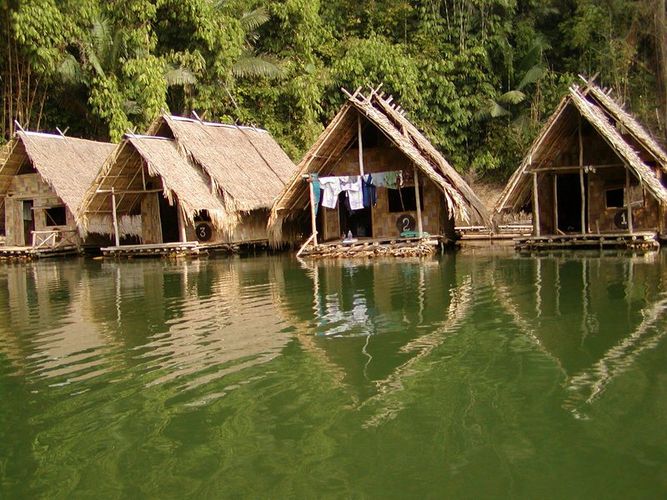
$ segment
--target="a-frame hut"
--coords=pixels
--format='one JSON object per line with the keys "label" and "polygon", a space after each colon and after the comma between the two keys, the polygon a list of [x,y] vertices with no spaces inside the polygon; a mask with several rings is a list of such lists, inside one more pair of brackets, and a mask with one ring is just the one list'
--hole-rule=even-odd
{"label": "a-frame hut", "polygon": [[[92,233],[114,227],[116,246],[102,249],[105,254],[160,254],[180,251],[195,253],[201,248],[228,248],[233,245],[267,242],[266,225],[270,207],[294,169],[294,165],[267,131],[255,128],[221,124],[165,115],[160,117],[151,127],[147,136],[128,134],[106,163],[86,195],[80,215],[82,226]],[[127,227],[140,226],[138,242],[122,241]]]}
{"label": "a-frame hut", "polygon": [[463,179],[423,135],[406,118],[404,110],[372,88],[367,95],[358,90],[353,94],[346,93],[348,98],[338,113],[306,154],[298,166],[298,170],[273,207],[269,224],[270,241],[275,244],[283,242],[296,243],[310,236],[299,253],[321,256],[421,255],[431,253],[438,245],[454,242],[454,219],[487,224],[488,216],[482,203]]}
{"label": "a-frame hut", "polygon": [[604,91],[588,81],[582,88],[572,86],[538,136],[519,167],[511,177],[496,206],[496,218],[505,213],[532,210],[534,235],[517,240],[518,247],[539,248],[597,246],[656,247],[656,239],[666,234],[667,191],[666,187],[667,155],[642,126]]}
{"label": "a-frame hut", "polygon": [[197,166],[210,178],[213,189],[220,195],[230,217],[235,217],[237,221],[231,221],[225,234],[219,236],[234,242],[267,241],[266,225],[270,210],[278,196],[292,177],[297,168],[272,136],[265,130],[259,128],[216,123],[180,117],[163,115],[151,127],[148,134],[174,139],[181,153]]}
{"label": "a-frame hut", "polygon": [[[116,247],[109,247],[109,253],[120,253],[132,250],[142,253],[137,246],[147,246],[148,253],[158,253],[162,250],[175,249],[185,250],[186,246],[179,244],[197,240],[194,233],[199,222],[206,222],[206,227],[198,229],[211,235],[211,228],[216,229],[224,227],[228,220],[227,213],[221,199],[212,192],[210,183],[205,174],[180,154],[174,141],[166,138],[127,134],[108,159],[86,193],[79,218],[86,231],[94,233],[108,233],[112,230]],[[125,238],[129,235],[138,235],[140,240]]]}
{"label": "a-frame hut", "polygon": [[77,250],[83,241],[76,224],[75,215],[80,208],[84,194],[94,179],[106,158],[113,152],[115,145],[46,133],[19,131],[5,148],[4,157],[0,158],[0,228],[5,234],[5,247],[0,249],[0,253],[6,256],[12,256],[67,252]]}

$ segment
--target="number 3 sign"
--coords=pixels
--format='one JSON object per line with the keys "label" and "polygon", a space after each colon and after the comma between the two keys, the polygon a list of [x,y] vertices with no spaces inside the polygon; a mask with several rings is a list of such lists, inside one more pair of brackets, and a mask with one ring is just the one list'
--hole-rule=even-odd
{"label": "number 3 sign", "polygon": [[198,223],[195,229],[196,233],[196,236],[199,241],[209,241],[212,236],[212,230],[210,224],[204,222]]}

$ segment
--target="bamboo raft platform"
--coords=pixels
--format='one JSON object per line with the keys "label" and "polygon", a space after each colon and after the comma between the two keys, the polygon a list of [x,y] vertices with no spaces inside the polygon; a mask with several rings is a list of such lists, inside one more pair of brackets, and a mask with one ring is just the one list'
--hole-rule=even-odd
{"label": "bamboo raft platform", "polygon": [[16,246],[2,246],[0,249],[0,260],[30,260],[38,258],[45,258],[72,255],[76,255],[80,253],[80,249],[76,246],[48,247]]}
{"label": "bamboo raft platform", "polygon": [[361,238],[354,241],[337,240],[337,241],[304,246],[296,256],[318,259],[323,258],[366,258],[389,257],[424,257],[433,255],[445,245],[453,242],[440,236],[431,236],[427,238],[395,238],[385,239]]}
{"label": "bamboo raft platform", "polygon": [[496,230],[485,226],[457,226],[456,230],[460,237],[461,244],[470,241],[483,241],[506,240],[513,240],[525,236],[529,236],[532,231],[532,225],[528,224],[510,224],[497,226]]}
{"label": "bamboo raft platform", "polygon": [[195,257],[200,254],[200,246],[198,242],[180,242],[153,244],[127,245],[114,246],[100,248],[104,257],[120,258],[145,257],[178,257],[182,256]]}
{"label": "bamboo raft platform", "polygon": [[615,248],[638,250],[658,250],[660,246],[655,232],[634,232],[632,233],[577,234],[520,237],[514,240],[516,249],[519,250],[534,250],[568,248],[587,248],[592,249]]}

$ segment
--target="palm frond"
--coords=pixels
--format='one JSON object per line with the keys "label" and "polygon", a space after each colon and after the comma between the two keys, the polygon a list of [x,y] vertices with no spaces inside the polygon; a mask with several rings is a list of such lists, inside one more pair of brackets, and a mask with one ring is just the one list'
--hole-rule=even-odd
{"label": "palm frond", "polygon": [[263,7],[260,7],[250,12],[244,13],[240,20],[239,19],[242,29],[247,33],[252,32],[262,25],[269,21],[270,15],[267,9]]}
{"label": "palm frond", "polygon": [[276,78],[282,75],[282,70],[275,59],[267,55],[259,55],[245,54],[236,61],[232,67],[232,72],[234,76],[238,78],[253,77],[257,77]]}
{"label": "palm frond", "polygon": [[84,78],[82,69],[80,64],[73,55],[67,54],[58,67],[58,72],[60,76],[60,80],[67,85],[77,85],[83,82]]}
{"label": "palm frond", "polygon": [[197,79],[195,75],[189,70],[183,67],[178,67],[168,66],[164,76],[167,87],[188,85],[192,85],[197,83]]}
{"label": "palm frond", "polygon": [[535,65],[528,70],[517,87],[517,90],[521,90],[528,85],[535,83],[545,74],[546,70],[547,69],[540,65]]}
{"label": "palm frond", "polygon": [[518,104],[522,102],[526,99],[526,95],[522,91],[518,90],[511,90],[503,94],[498,98],[498,102],[507,104],[511,104],[513,105]]}
{"label": "palm frond", "polygon": [[510,112],[502,106],[497,102],[493,102],[493,104],[490,110],[489,109],[489,114],[492,118],[496,118],[510,115]]}

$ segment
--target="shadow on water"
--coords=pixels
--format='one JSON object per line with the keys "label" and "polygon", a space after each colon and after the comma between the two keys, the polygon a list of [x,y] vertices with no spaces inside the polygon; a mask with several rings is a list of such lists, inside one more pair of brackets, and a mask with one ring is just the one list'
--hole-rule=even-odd
{"label": "shadow on water", "polygon": [[[362,262],[301,262],[285,257],[119,262],[71,260],[0,266],[0,392],[8,403],[0,406],[0,493],[4,496],[205,496],[419,496],[434,492],[459,496],[588,496],[603,492],[665,493],[667,406],[667,345],[667,253],[639,256],[578,252],[524,257],[512,254],[448,254],[436,259]],[[629,474],[609,478],[608,470],[620,467]]]}

